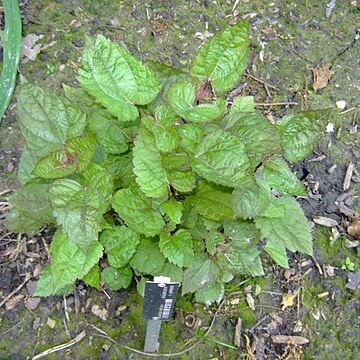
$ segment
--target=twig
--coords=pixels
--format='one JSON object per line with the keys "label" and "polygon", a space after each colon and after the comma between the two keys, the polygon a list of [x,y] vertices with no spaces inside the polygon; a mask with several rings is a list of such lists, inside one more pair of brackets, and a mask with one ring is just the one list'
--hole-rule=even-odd
{"label": "twig", "polygon": [[13,291],[7,296],[4,299],[0,304],[0,308],[12,297],[28,282],[31,278],[31,274],[30,273],[26,273],[24,281]]}
{"label": "twig", "polygon": [[286,102],[281,102],[265,103],[255,103],[255,106],[282,106],[286,105],[293,106],[300,105],[296,102],[288,102],[284,101]]}
{"label": "twig", "polygon": [[63,303],[65,316],[67,321],[70,321],[70,319],[67,309],[67,304],[66,297],[64,294],[63,299]]}
{"label": "twig", "polygon": [[345,176],[343,183],[343,190],[345,191],[349,189],[351,185],[351,181],[352,177],[355,167],[354,163],[350,162],[347,168]]}
{"label": "twig", "polygon": [[351,108],[346,110],[339,113],[339,115],[343,115],[350,112],[355,110],[357,108],[353,107]]}
{"label": "twig", "polygon": [[266,86],[275,90],[279,90],[279,88],[277,88],[277,87],[267,83],[264,81],[260,79],[259,79],[252,75],[247,71],[246,73],[246,77],[247,76],[252,79],[264,85],[266,85]]}
{"label": "twig", "polygon": [[68,342],[54,347],[43,352],[33,357],[32,360],[36,360],[46,356],[52,353],[60,351],[70,347],[81,341],[86,335],[86,332],[84,331],[80,332],[75,338]]}

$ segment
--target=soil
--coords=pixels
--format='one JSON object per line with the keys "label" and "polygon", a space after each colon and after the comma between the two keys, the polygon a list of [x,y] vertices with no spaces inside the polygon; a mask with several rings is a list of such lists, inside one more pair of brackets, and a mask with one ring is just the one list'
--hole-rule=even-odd
{"label": "soil", "polygon": [[[258,105],[257,109],[272,121],[294,110],[336,107],[336,101],[346,101],[346,108],[328,121],[335,128],[322,136],[314,154],[293,168],[308,188],[309,198],[298,199],[310,221],[320,216],[338,221],[338,226],[332,228],[313,224],[315,255],[313,259],[298,254],[292,255],[289,269],[282,269],[266,258],[264,278],[238,278],[226,288],[225,299],[221,305],[208,308],[194,303],[191,296],[178,297],[174,318],[161,326],[160,353],[181,353],[163,358],[188,359],[360,359],[358,341],[360,334],[360,303],[359,288],[352,286],[360,274],[359,242],[346,232],[360,211],[358,162],[360,153],[358,132],[360,103],[359,48],[360,1],[337,1],[333,9],[324,2],[275,0],[271,2],[261,0],[219,1],[132,1],[26,0],[21,2],[24,36],[31,34],[44,35],[38,42],[45,47],[33,60],[23,59],[19,72],[33,82],[61,93],[61,83],[73,84],[81,57],[81,52],[87,38],[99,33],[119,42],[144,61],[155,60],[180,68],[188,65],[206,36],[248,15],[251,20],[251,49],[246,73],[231,96],[253,95],[257,103],[293,102],[298,105],[268,106]],[[45,230],[32,239],[10,233],[0,224],[0,359],[28,359],[46,350],[79,338],[85,332],[84,338],[68,347],[48,355],[46,359],[150,359],[124,347],[143,349],[146,325],[141,315],[142,301],[134,283],[128,291],[95,291],[80,283],[72,296],[37,299],[32,296],[40,269],[48,260],[47,248],[52,234]],[[16,178],[17,167],[23,143],[16,118],[16,93],[0,129],[0,220],[7,214],[6,198],[18,185]],[[356,165],[349,189],[344,190],[343,183],[350,162]],[[308,344],[298,344],[299,338],[287,338],[283,344],[276,343],[279,335],[305,337]],[[241,346],[234,347],[235,330],[241,318]],[[329,76],[329,71],[333,72],[327,85],[320,89],[319,76]],[[347,257],[354,265],[354,270],[342,269]],[[203,335],[211,324],[211,331],[204,340]],[[329,69],[322,75],[318,69]],[[254,311],[248,306],[254,300]],[[180,352],[191,346],[191,351]]]}

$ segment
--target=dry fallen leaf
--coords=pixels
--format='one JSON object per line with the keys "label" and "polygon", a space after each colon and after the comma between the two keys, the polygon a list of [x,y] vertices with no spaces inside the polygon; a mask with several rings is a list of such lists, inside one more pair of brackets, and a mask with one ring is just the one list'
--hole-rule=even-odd
{"label": "dry fallen leaf", "polygon": [[309,343],[309,341],[307,338],[300,336],[295,336],[279,335],[275,335],[271,337],[274,343],[283,344],[289,344],[301,346]]}
{"label": "dry fallen leaf", "polygon": [[294,301],[297,295],[298,294],[286,293],[288,294],[283,294],[283,296],[281,304],[285,308],[290,307],[294,305]]}
{"label": "dry fallen leaf", "polygon": [[249,293],[247,293],[247,295],[246,299],[249,306],[252,310],[255,310],[254,300],[251,294]]}
{"label": "dry fallen leaf", "polygon": [[323,62],[322,62],[317,66],[313,68],[312,67],[313,81],[314,81],[313,86],[315,92],[326,87],[333,74],[333,71],[331,71],[328,65],[327,65]]}

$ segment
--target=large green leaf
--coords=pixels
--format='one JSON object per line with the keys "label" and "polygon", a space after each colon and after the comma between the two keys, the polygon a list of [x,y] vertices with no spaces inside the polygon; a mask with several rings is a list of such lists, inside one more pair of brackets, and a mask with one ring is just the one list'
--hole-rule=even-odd
{"label": "large green leaf", "polygon": [[179,268],[179,267],[168,262],[167,262],[158,274],[159,275],[170,278],[172,282],[180,282],[181,284],[183,277],[183,269]]}
{"label": "large green leaf", "polygon": [[181,124],[176,127],[177,130],[181,139],[180,144],[183,150],[192,155],[195,153],[196,149],[200,142],[204,134],[205,130],[203,126],[196,124]]}
{"label": "large green leaf", "polygon": [[237,112],[232,112],[222,120],[222,127],[240,139],[240,140],[245,146],[247,155],[251,158],[254,158],[254,165],[256,165],[267,155],[280,153],[282,151],[280,135],[275,126],[270,123],[265,117],[254,113],[247,113],[236,111]]}
{"label": "large green leaf", "polygon": [[170,105],[176,114],[177,114],[187,121],[198,123],[204,123],[219,118],[225,111],[225,103],[220,100],[214,103],[195,105],[196,93],[195,85],[185,79],[174,83],[168,91],[168,100]]}
{"label": "large green leaf", "polygon": [[32,154],[25,148],[22,153],[19,162],[17,178],[23,186],[33,178],[32,172],[34,169],[38,160],[38,157],[37,157]]}
{"label": "large green leaf", "polygon": [[128,264],[135,252],[140,240],[140,235],[129,228],[123,226],[115,227],[111,229],[104,230],[100,237],[100,241],[105,248],[109,263],[113,267],[120,268]]}
{"label": "large green leaf", "polygon": [[99,265],[97,262],[89,271],[85,276],[83,276],[81,280],[85,282],[88,285],[100,290],[100,274]]}
{"label": "large green leaf", "polygon": [[193,267],[189,268],[184,271],[184,277],[182,287],[182,296],[190,292],[194,292],[206,286],[210,286],[216,283],[219,278],[220,272],[218,265],[204,254],[197,254],[194,258]]}
{"label": "large green leaf", "polygon": [[[298,251],[309,255],[313,255],[312,244],[312,237],[309,225],[300,206],[293,197],[280,197],[273,200],[264,216],[256,218],[255,221],[256,226],[260,231],[262,236],[266,237],[267,243],[265,247],[265,252],[270,248],[269,255],[283,266],[284,262],[280,263],[279,258],[272,255],[275,253],[284,254],[286,248],[293,252]],[[273,217],[267,217],[268,214]]]}
{"label": "large green leaf", "polygon": [[168,191],[168,181],[165,170],[163,168],[159,151],[156,148],[154,138],[150,131],[141,126],[138,136],[137,136],[133,150],[134,173],[136,174],[136,181],[139,185],[140,189],[149,197],[162,197],[167,195]]}
{"label": "large green leaf", "polygon": [[281,140],[283,148],[285,152],[285,158],[290,161],[293,162],[301,161],[311,153],[321,134],[329,120],[331,112],[328,110],[309,110],[297,114],[289,115],[277,122],[276,126],[281,135]]}
{"label": "large green leaf", "polygon": [[95,148],[95,140],[93,136],[84,136],[82,137],[78,137],[67,140],[62,149],[51,153],[39,161],[36,165],[32,173],[35,177],[50,178],[57,178],[64,177],[74,172],[82,173],[87,168],[94,154]]}
{"label": "large green leaf", "polygon": [[71,106],[67,102],[48,90],[45,90],[33,85],[26,81],[21,84],[18,102],[18,115],[22,132],[28,148],[32,154],[42,157],[53,151],[61,149],[69,138],[81,135],[86,125],[86,118],[85,114]]}
{"label": "large green leaf", "polygon": [[159,234],[165,225],[164,221],[159,211],[152,209],[150,200],[137,188],[134,187],[120,190],[113,196],[112,206],[129,227],[135,231],[150,237]]}
{"label": "large green leaf", "polygon": [[13,208],[7,216],[6,223],[7,228],[12,231],[22,233],[26,233],[30,236],[42,227],[54,221],[49,196],[49,184],[33,184],[29,183],[19,189],[11,196],[9,200],[13,206]]}
{"label": "large green leaf", "polygon": [[63,232],[69,236],[70,240],[76,244],[85,252],[87,252],[92,243],[98,240],[98,233],[101,229],[101,217],[109,208],[113,187],[113,178],[107,173],[103,171],[91,176],[86,183],[82,185],[76,181],[68,179],[58,180],[54,181],[50,189],[50,197],[54,211],[54,215],[57,219],[57,223],[62,226]]}
{"label": "large green leaf", "polygon": [[220,302],[224,294],[224,284],[220,282],[216,282],[216,283],[211,285],[205,286],[198,290],[195,294],[195,298],[196,302],[206,304],[204,305],[209,306],[214,302]]}
{"label": "large green leaf", "polygon": [[291,195],[300,196],[306,196],[307,193],[304,187],[300,181],[296,176],[290,169],[286,162],[282,158],[278,157],[273,157],[269,159],[264,161],[262,166],[257,172],[268,185],[272,188],[282,193]]}
{"label": "large green leaf", "polygon": [[106,284],[108,288],[114,291],[120,290],[122,288],[127,288],[130,284],[132,280],[133,274],[131,268],[127,266],[122,268],[116,268],[111,266],[106,268],[101,272],[101,280]]}
{"label": "large green leaf", "polygon": [[221,221],[226,219],[230,219],[234,218],[234,213],[231,204],[231,200],[232,198],[231,193],[214,184],[209,183],[201,180],[198,184],[197,190],[195,195],[190,197],[189,201],[196,207],[201,215],[211,220]]}
{"label": "large green leaf", "polygon": [[240,274],[249,274],[253,276],[260,276],[264,275],[261,260],[259,256],[261,252],[260,244],[260,233],[256,228],[254,223],[249,221],[235,220],[237,221],[228,221],[224,222],[224,232],[229,241],[229,242],[222,252],[218,255],[218,259],[224,270]]}
{"label": "large green leaf", "polygon": [[247,50],[249,45],[248,30],[248,18],[232,26],[230,26],[215,34],[212,38],[208,39],[204,46],[200,50],[191,68],[191,74],[203,80],[210,80],[213,87],[216,91],[225,92],[234,86],[239,80],[246,65]]}
{"label": "large green leaf", "polygon": [[181,222],[183,207],[183,203],[179,201],[177,201],[172,198],[171,199],[167,201],[162,204],[162,208],[163,210],[175,224],[180,224]]}
{"label": "large green leaf", "polygon": [[132,152],[128,153],[129,154],[119,156],[113,155],[108,155],[104,161],[103,165],[117,180],[121,186],[121,187],[125,188],[135,184],[135,175],[133,171],[134,166],[133,163],[133,159]]}
{"label": "large green leaf", "polygon": [[246,153],[244,144],[235,136],[229,133],[222,131],[218,131],[204,137],[197,149],[194,157],[191,161],[192,168],[201,176],[208,180],[224,186],[232,187],[236,187],[241,183],[241,179],[246,176],[250,169],[249,165],[249,160]]}
{"label": "large green leaf", "polygon": [[64,234],[59,231],[57,231],[51,243],[50,249],[51,257],[51,263],[46,272],[44,271],[41,275],[36,288],[35,296],[48,296],[62,293],[63,289],[74,284],[76,280],[84,277],[100,259],[102,257],[103,251],[102,245],[98,241],[94,242],[90,245],[86,254],[72,241]]}
{"label": "large green leaf", "polygon": [[190,232],[184,229],[179,229],[174,235],[170,235],[164,230],[160,235],[160,239],[159,246],[161,251],[166,258],[172,263],[180,267],[191,267],[194,255],[192,238]]}
{"label": "large green leaf", "polygon": [[138,111],[135,105],[144,105],[152,101],[160,90],[160,86],[157,80],[149,68],[136,59],[117,43],[112,42],[101,35],[98,35],[94,44],[88,44],[83,54],[82,69],[79,70],[79,80],[82,86],[115,116],[124,121],[135,120],[138,116]]}
{"label": "large green leaf", "polygon": [[143,274],[149,274],[154,276],[159,275],[165,263],[165,258],[160,251],[159,244],[157,240],[153,238],[141,238],[140,244],[135,254],[130,263],[130,266],[139,272]]}

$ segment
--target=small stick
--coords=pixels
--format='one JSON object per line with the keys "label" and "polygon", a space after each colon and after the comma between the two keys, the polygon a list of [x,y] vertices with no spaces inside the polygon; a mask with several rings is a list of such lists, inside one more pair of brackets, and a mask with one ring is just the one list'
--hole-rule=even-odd
{"label": "small stick", "polygon": [[64,294],[63,299],[63,303],[65,316],[67,321],[70,321],[70,319],[67,309],[67,304],[66,297]]}
{"label": "small stick", "polygon": [[242,347],[241,346],[241,337],[242,323],[242,319],[240,318],[238,318],[237,323],[235,328],[234,345],[238,348]]}
{"label": "small stick", "polygon": [[355,166],[354,165],[352,162],[350,162],[347,168],[345,176],[343,183],[343,190],[345,191],[349,189],[351,184],[351,181]]}
{"label": "small stick", "polygon": [[70,347],[81,341],[86,335],[86,332],[84,331],[80,332],[75,338],[68,342],[54,347],[50,349],[43,351],[45,352],[40,353],[32,358],[32,360],[36,360],[46,356],[52,353],[60,351]]}
{"label": "small stick", "polygon": [[295,106],[299,104],[296,102],[274,102],[272,103],[255,103],[255,106],[282,106],[286,105]]}
{"label": "small stick", "polygon": [[279,88],[277,88],[277,87],[267,83],[264,81],[260,79],[259,79],[252,75],[248,72],[246,72],[246,76],[247,76],[252,79],[275,90],[279,90]]}
{"label": "small stick", "polygon": [[356,109],[355,107],[348,109],[339,113],[339,115],[343,115],[352,111]]}
{"label": "small stick", "polygon": [[31,275],[30,273],[26,273],[24,281],[13,291],[7,296],[4,299],[0,304],[0,308],[13,296],[31,279]]}

